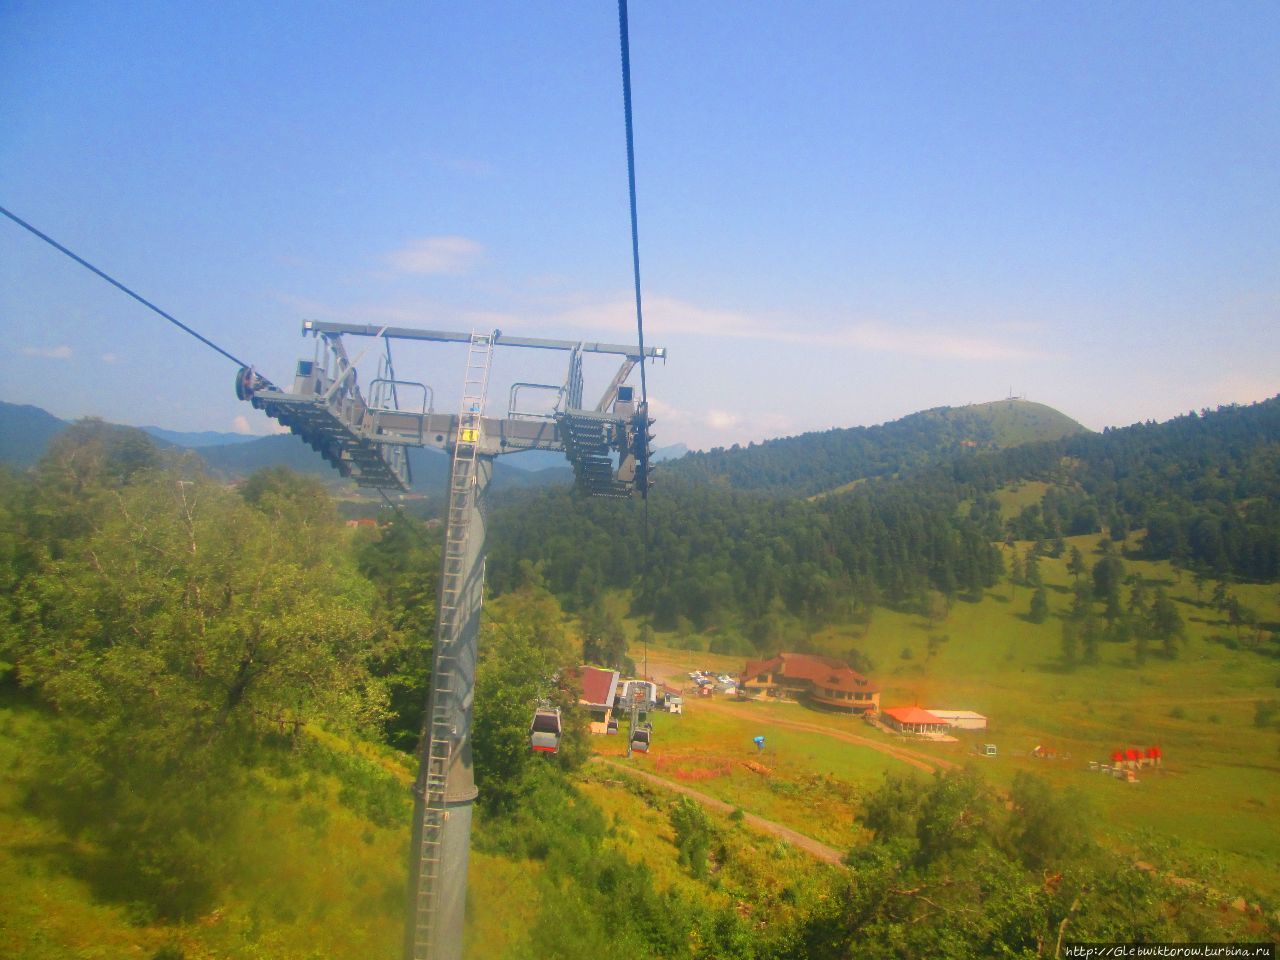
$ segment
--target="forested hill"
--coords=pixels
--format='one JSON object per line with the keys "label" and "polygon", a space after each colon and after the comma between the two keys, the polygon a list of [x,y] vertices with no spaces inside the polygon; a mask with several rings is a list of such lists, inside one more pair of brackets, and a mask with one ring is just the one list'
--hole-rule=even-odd
{"label": "forested hill", "polygon": [[1258,581],[1280,580],[1280,399],[1280,395],[1261,403],[1194,412],[1163,423],[1150,422],[1008,450],[997,456],[952,462],[947,472],[951,482],[992,491],[1021,480],[1038,480],[1049,484],[1044,496],[1007,520],[1006,534],[1021,539],[1042,539],[1107,530],[1117,542],[1140,530],[1140,551],[1149,559],[1165,559],[1218,576]]}
{"label": "forested hill", "polygon": [[924,411],[878,426],[835,429],[766,441],[759,444],[689,454],[671,467],[672,472],[692,481],[724,483],[736,490],[770,492],[803,497],[833,490],[866,478],[887,476],[958,453],[1000,449],[1036,441],[1048,441],[1085,432],[1086,428],[1053,408],[1024,400],[1012,399],[955,408],[942,407]]}
{"label": "forested hill", "polygon": [[[879,602],[926,611],[936,598],[977,597],[1004,574],[995,543],[1008,538],[1043,540],[1107,530],[1131,550],[1223,576],[1260,581],[1280,580],[1280,397],[1251,406],[1237,407],[984,453],[963,452],[916,469],[885,463],[894,476],[871,480],[841,494],[810,501],[734,489],[726,484],[699,482],[682,470],[664,470],[650,498],[650,573],[642,582],[641,513],[637,504],[588,501],[561,491],[512,497],[491,526],[490,579],[500,592],[522,581],[522,562],[534,563],[547,583],[572,608],[588,608],[610,587],[634,590],[637,610],[667,629],[685,620],[696,629],[716,628],[745,645],[768,646],[788,621],[819,625]],[[1009,493],[1018,486],[1042,493],[1012,508]]]}
{"label": "forested hill", "polygon": [[52,439],[66,427],[66,423],[38,407],[0,402],[0,462],[21,468],[26,468],[36,463],[43,454]]}

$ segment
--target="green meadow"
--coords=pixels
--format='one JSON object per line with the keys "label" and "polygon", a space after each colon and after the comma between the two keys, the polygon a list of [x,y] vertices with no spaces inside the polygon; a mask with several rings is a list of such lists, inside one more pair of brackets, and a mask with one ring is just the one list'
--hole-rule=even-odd
{"label": "green meadow", "polygon": [[[1254,649],[1248,626],[1239,631],[1209,602],[1215,585],[1163,564],[1124,559],[1126,575],[1138,575],[1150,591],[1162,586],[1174,601],[1186,629],[1174,660],[1153,653],[1139,666],[1132,643],[1101,642],[1096,663],[1063,668],[1061,623],[1073,596],[1066,555],[1076,546],[1090,564],[1096,562],[1099,537],[1071,538],[1062,557],[1039,560],[1051,615],[1038,625],[1027,617],[1032,590],[1004,581],[977,603],[956,601],[934,618],[876,608],[867,622],[836,625],[811,634],[808,648],[843,658],[851,648],[870,658],[885,707],[906,705],[975,710],[990,718],[986,733],[961,733],[955,743],[935,743],[886,735],[859,720],[796,705],[744,704],[745,716],[702,710],[692,697],[682,717],[660,717],[652,756],[636,761],[649,768],[666,752],[753,759],[752,735],[765,734],[768,747],[758,760],[772,770],[766,778],[735,762],[732,774],[691,785],[832,844],[847,843],[858,837],[852,822],[859,794],[878,783],[887,769],[910,770],[903,762],[854,744],[770,725],[774,717],[880,739],[941,760],[975,764],[994,785],[1007,787],[1017,771],[1035,772],[1060,789],[1074,788],[1087,800],[1097,828],[1109,843],[1163,869],[1199,878],[1245,896],[1280,897],[1280,829],[1280,730],[1273,719],[1259,726],[1259,705],[1280,699],[1280,662]],[[656,663],[739,672],[744,659],[690,650],[700,638],[661,636],[649,652]],[[1165,754],[1162,768],[1141,770],[1133,785],[1088,771],[1089,760],[1107,761],[1113,749],[1159,745]],[[1280,621],[1280,596],[1275,585],[1231,584],[1228,589],[1266,625]],[[998,757],[978,758],[977,746],[994,742]],[[1030,753],[1037,745],[1054,752],[1056,759],[1034,759]],[[1025,554],[1028,543],[1003,548]],[[638,664],[645,651],[632,646]]]}

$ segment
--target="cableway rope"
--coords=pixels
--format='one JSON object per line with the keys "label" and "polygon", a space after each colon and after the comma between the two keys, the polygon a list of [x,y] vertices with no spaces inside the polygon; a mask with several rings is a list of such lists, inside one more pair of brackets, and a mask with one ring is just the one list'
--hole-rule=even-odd
{"label": "cableway rope", "polygon": [[0,205],[0,213],[120,290],[156,313],[182,330],[241,367],[250,366],[140,295],[101,270],[32,225]]}
{"label": "cableway rope", "polygon": [[[646,450],[641,492],[642,500],[642,593],[647,594],[649,567],[649,517],[648,490],[651,465],[648,461],[648,418],[647,387],[640,271],[632,109],[630,71],[629,34],[627,0],[619,0],[619,23],[626,139],[633,268],[640,363],[641,393],[645,436],[642,440]],[[646,634],[644,649],[644,676],[648,681],[648,643]]]}
{"label": "cableway rope", "polygon": [[630,71],[629,38],[627,0],[619,0],[619,20],[627,157],[634,283],[639,346],[642,402],[647,403],[647,387],[645,371],[645,360],[638,234],[638,227]]}

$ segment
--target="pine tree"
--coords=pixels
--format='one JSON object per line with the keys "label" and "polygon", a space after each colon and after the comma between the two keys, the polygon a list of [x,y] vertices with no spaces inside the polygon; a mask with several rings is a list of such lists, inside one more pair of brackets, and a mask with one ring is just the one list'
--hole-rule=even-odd
{"label": "pine tree", "polygon": [[1086,572],[1087,568],[1083,555],[1077,547],[1073,546],[1070,551],[1067,567],[1068,572],[1073,576],[1073,580],[1078,581],[1081,575]]}
{"label": "pine tree", "polygon": [[1061,646],[1062,660],[1065,667],[1070,670],[1075,668],[1079,659],[1080,641],[1078,621],[1072,618],[1063,619],[1062,625]]}
{"label": "pine tree", "polygon": [[1169,659],[1177,658],[1179,643],[1185,635],[1185,627],[1176,607],[1163,588],[1158,588],[1150,612],[1151,635],[1161,642],[1164,655]]}
{"label": "pine tree", "polygon": [[1032,623],[1042,623],[1047,619],[1049,611],[1046,592],[1044,586],[1039,586],[1034,592],[1031,599],[1028,616]]}

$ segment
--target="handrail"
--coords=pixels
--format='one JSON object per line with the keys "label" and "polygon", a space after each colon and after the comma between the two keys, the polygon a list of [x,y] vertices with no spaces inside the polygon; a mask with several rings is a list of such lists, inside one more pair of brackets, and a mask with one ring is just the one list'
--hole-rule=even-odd
{"label": "handrail", "polygon": [[[554,419],[556,410],[564,399],[566,389],[561,385],[542,384],[526,382],[517,382],[512,385],[509,395],[508,417],[514,419],[550,420]],[[557,399],[550,413],[542,413],[524,412],[517,410],[518,394],[522,388],[557,392]]]}
{"label": "handrail", "polygon": [[370,382],[370,395],[369,406],[371,410],[390,412],[402,412],[399,407],[387,407],[381,400],[381,395],[389,387],[415,387],[423,390],[423,401],[421,413],[434,413],[434,394],[432,388],[421,382],[387,378],[378,378]]}

